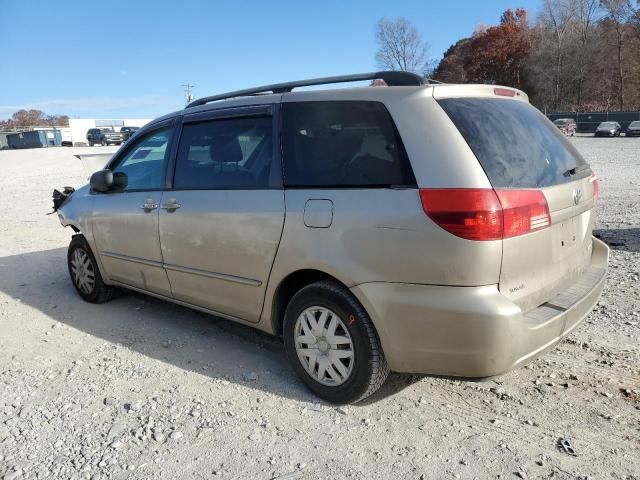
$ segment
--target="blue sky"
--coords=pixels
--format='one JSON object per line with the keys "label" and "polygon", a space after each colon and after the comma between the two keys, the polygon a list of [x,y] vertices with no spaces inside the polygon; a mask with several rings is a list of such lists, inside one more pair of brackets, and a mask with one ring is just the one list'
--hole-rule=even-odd
{"label": "blue sky", "polygon": [[247,87],[283,81],[375,70],[374,24],[382,17],[404,16],[411,20],[430,44],[429,56],[437,60],[456,39],[470,35],[477,25],[497,23],[505,8],[525,7],[533,19],[540,0],[352,1],[255,1],[157,0],[148,2],[112,0],[96,2],[70,1],[0,0],[0,120],[20,108],[39,108],[50,114],[68,114],[72,117],[123,118],[142,118],[153,117],[181,108],[183,104],[182,83],[192,83],[196,97]]}

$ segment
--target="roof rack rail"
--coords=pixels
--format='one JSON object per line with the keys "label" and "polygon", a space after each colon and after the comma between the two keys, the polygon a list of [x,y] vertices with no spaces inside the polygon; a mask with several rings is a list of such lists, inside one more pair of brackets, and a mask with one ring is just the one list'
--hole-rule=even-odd
{"label": "roof rack rail", "polygon": [[420,86],[426,84],[426,80],[418,74],[402,71],[383,71],[377,72],[328,77],[297,81],[269,85],[247,89],[234,91],[222,94],[205,97],[195,100],[189,103],[186,108],[202,105],[214,101],[269,92],[276,93],[285,93],[299,87],[318,85],[382,79],[389,86]]}

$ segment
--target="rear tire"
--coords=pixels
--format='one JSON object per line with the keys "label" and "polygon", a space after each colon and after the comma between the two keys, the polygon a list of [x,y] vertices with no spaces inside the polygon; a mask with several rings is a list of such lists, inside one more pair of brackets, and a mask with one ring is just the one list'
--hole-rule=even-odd
{"label": "rear tire", "polygon": [[79,234],[73,236],[68,248],[68,268],[71,280],[76,290],[83,300],[92,303],[103,303],[112,299],[115,294],[115,288],[107,285],[103,281],[95,258],[86,240],[83,235]]}
{"label": "rear tire", "polygon": [[390,373],[377,333],[367,313],[357,300],[345,287],[334,281],[322,281],[308,285],[295,294],[286,308],[283,331],[285,348],[287,356],[295,371],[307,388],[326,401],[337,404],[352,403],[362,400],[378,390]]}

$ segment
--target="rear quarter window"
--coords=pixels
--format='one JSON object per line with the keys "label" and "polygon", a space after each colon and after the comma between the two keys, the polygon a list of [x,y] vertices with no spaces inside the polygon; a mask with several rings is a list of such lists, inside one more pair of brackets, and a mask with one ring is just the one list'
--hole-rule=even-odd
{"label": "rear quarter window", "polygon": [[283,149],[285,185],[291,187],[370,187],[415,186],[415,180],[402,142],[390,115],[382,103],[363,101],[328,101],[324,102],[295,102],[283,104]]}
{"label": "rear quarter window", "polygon": [[587,164],[575,148],[551,122],[536,109],[527,103],[514,100],[483,98],[454,98],[439,100],[439,103],[463,136],[483,168],[494,188],[539,188],[564,183],[587,176],[591,173]]}

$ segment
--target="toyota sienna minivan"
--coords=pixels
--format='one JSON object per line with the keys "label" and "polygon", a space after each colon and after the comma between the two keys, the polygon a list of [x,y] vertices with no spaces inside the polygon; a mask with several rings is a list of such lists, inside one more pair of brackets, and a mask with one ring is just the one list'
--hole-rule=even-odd
{"label": "toyota sienna minivan", "polygon": [[[532,105],[523,91],[492,85],[438,85],[407,72],[379,72],[272,85],[198,99],[181,111],[158,118],[136,132],[86,186],[58,195],[55,203],[61,223],[75,230],[68,251],[68,269],[74,286],[85,301],[100,303],[111,299],[116,288],[133,290],[239,322],[282,337],[288,359],[304,384],[324,400],[337,403],[355,402],[375,392],[391,371],[466,377],[492,377],[527,363],[571,333],[591,310],[602,291],[608,260],[608,246],[591,236],[599,182],[588,164],[561,132]],[[387,86],[314,90],[297,87],[382,78]]]}

